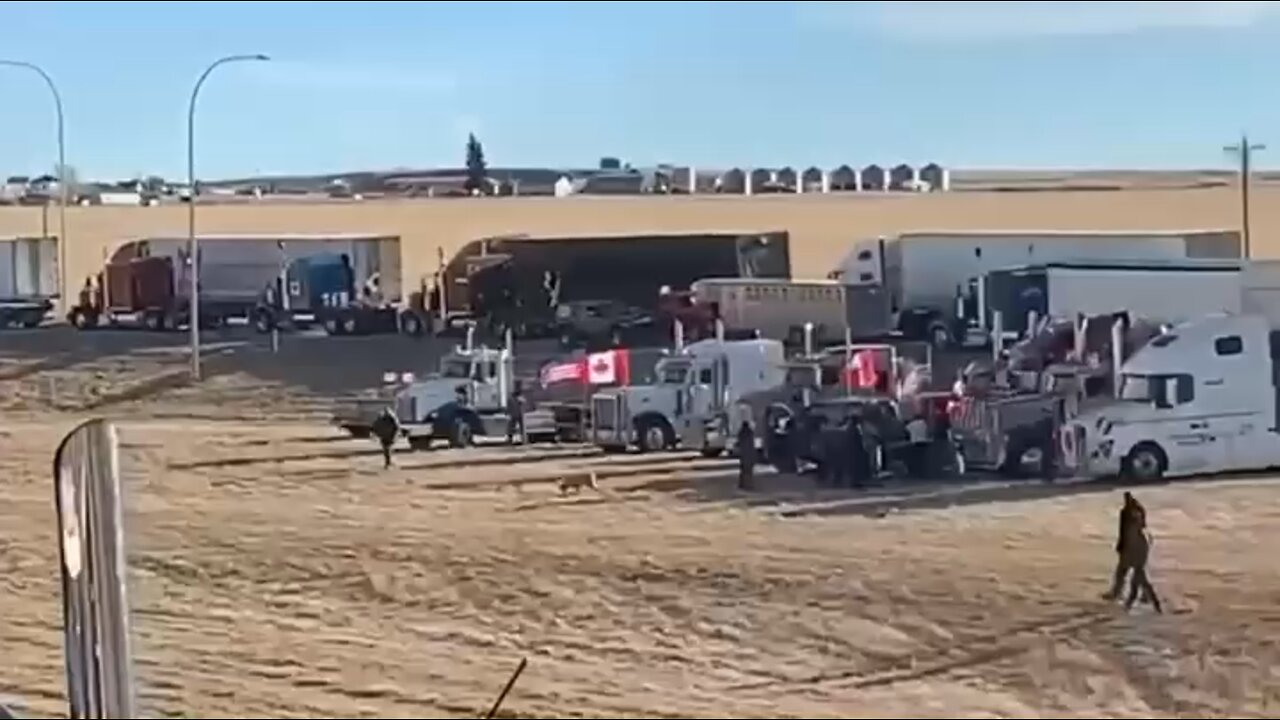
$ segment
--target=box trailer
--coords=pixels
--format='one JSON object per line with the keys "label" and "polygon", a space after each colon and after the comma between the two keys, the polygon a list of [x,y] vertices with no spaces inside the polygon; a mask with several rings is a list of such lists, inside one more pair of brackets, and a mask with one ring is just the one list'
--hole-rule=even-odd
{"label": "box trailer", "polygon": [[664,290],[687,290],[697,279],[717,277],[790,278],[789,234],[785,231],[744,232],[667,233],[552,237],[515,236],[484,238],[468,242],[437,274],[429,308],[438,316],[475,319],[496,329],[511,327],[519,336],[553,329],[556,309],[562,303],[590,300],[612,300],[656,313]]}
{"label": "box trailer", "polygon": [[[717,319],[723,322],[726,334],[731,337],[746,337],[752,335],[798,346],[803,342],[805,324],[812,323],[813,341],[821,345],[844,342],[846,326],[844,286],[836,280],[821,280],[758,278],[710,278],[695,281],[691,287],[693,303],[709,309],[707,316],[712,324]],[[700,336],[708,336],[710,328],[684,328]]]}
{"label": "box trailer", "polygon": [[38,327],[53,309],[53,301],[60,296],[60,284],[57,239],[49,237],[0,237],[0,328],[15,325],[25,327]]}
{"label": "box trailer", "polygon": [[998,270],[987,274],[977,287],[983,312],[971,319],[968,345],[986,344],[996,311],[1002,315],[1002,329],[1007,339],[1027,335],[1029,318],[1071,318],[1122,312],[1157,323],[1175,324],[1213,313],[1240,313],[1243,306],[1243,261],[1217,260],[1135,261],[1043,263]]}
{"label": "box trailer", "polygon": [[856,336],[878,336],[896,331],[912,339],[928,339],[936,345],[946,345],[958,340],[952,322],[954,298],[972,279],[998,269],[1027,264],[1066,261],[1180,260],[1187,259],[1238,259],[1241,254],[1240,233],[1235,230],[1210,229],[1163,231],[1060,231],[1056,230],[990,231],[921,231],[857,242],[832,275],[846,285],[849,320]]}

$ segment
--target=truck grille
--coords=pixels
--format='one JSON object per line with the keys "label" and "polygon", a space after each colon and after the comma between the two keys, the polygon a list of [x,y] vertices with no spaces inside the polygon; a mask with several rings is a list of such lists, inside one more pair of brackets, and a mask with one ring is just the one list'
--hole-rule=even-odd
{"label": "truck grille", "polygon": [[595,396],[592,400],[592,417],[594,429],[602,430],[617,430],[617,402],[615,398],[610,396]]}
{"label": "truck grille", "polygon": [[407,395],[396,398],[393,405],[394,411],[398,419],[402,422],[417,422],[415,398]]}

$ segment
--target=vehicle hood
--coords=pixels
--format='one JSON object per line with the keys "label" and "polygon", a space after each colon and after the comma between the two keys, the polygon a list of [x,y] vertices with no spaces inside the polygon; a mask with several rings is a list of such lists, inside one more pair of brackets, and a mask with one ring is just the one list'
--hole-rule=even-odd
{"label": "vehicle hood", "polygon": [[397,394],[397,411],[403,418],[408,412],[408,403],[411,401],[418,417],[423,418],[447,404],[456,400],[458,387],[466,387],[469,383],[463,379],[436,377],[412,383]]}
{"label": "vehicle hood", "polygon": [[625,397],[628,410],[633,416],[650,409],[658,410],[668,407],[680,389],[672,385],[637,385],[623,388],[618,388],[607,392],[617,397]]}

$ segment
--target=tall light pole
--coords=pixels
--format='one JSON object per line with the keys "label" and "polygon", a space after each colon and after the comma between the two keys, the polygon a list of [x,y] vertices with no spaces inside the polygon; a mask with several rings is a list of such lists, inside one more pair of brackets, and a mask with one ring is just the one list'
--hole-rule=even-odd
{"label": "tall light pole", "polygon": [[1237,144],[1224,147],[1224,151],[1230,154],[1238,156],[1239,160],[1241,216],[1241,227],[1244,259],[1249,259],[1251,255],[1250,189],[1253,163],[1252,159],[1253,153],[1266,150],[1266,144],[1250,143],[1247,134],[1242,133],[1240,140]]}
{"label": "tall light pole", "polygon": [[59,267],[59,300],[64,311],[67,307],[69,288],[67,281],[67,261],[66,210],[68,202],[68,185],[66,175],[64,111],[60,93],[50,75],[38,65],[23,61],[0,59],[0,66],[14,67],[29,70],[39,75],[50,91],[55,106],[58,161],[57,173],[60,193],[59,216],[59,234],[57,246],[57,252]]}
{"label": "tall light pole", "polygon": [[196,215],[197,193],[195,170],[195,115],[197,100],[202,86],[213,71],[224,64],[251,61],[268,61],[269,57],[262,54],[243,54],[222,57],[209,65],[199,77],[191,92],[188,110],[187,145],[188,187],[188,249],[191,268],[189,275],[190,279],[189,321],[190,329],[191,376],[193,381],[198,381],[201,376],[199,315],[199,250],[196,232]]}

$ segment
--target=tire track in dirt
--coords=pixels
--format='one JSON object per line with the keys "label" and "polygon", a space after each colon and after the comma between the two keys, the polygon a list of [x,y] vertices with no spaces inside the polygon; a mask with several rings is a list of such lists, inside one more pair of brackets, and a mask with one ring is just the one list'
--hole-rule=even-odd
{"label": "tire track in dirt", "polygon": [[[1028,643],[1044,636],[1060,636],[1099,626],[1114,620],[1114,614],[1102,610],[1090,609],[1033,621],[998,633],[959,639],[946,648],[922,656],[915,654],[902,655],[877,663],[870,667],[793,679],[777,679],[729,686],[726,690],[738,691],[833,684],[852,689],[862,689],[887,686],[951,674],[957,671],[974,668],[1014,657],[1026,651]],[[957,654],[953,654],[956,647],[967,648]]]}

